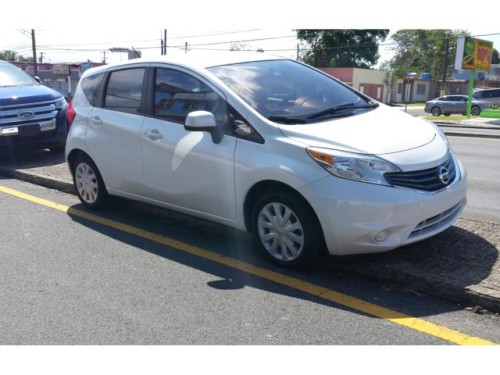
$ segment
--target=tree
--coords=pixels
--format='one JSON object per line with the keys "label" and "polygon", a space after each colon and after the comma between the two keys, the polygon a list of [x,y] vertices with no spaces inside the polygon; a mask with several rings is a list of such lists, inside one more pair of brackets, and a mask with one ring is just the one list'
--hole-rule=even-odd
{"label": "tree", "polygon": [[499,51],[497,49],[493,48],[492,59],[492,64],[500,64],[500,60]]}
{"label": "tree", "polygon": [[369,68],[375,65],[380,57],[378,51],[379,43],[385,39],[390,30],[381,29],[373,30],[310,30],[300,29],[296,30],[298,39],[304,42],[309,47],[300,59],[309,64],[318,67],[346,67]]}
{"label": "tree", "polygon": [[388,64],[394,75],[401,77],[409,73],[419,73],[430,72],[434,80],[441,80],[445,74],[445,78],[450,78],[454,67],[454,63],[457,41],[458,37],[468,36],[470,33],[464,30],[449,30],[445,29],[431,30],[419,30],[400,30],[395,33],[392,38],[396,44],[394,48],[395,54]]}
{"label": "tree", "polygon": [[9,61],[32,62],[32,58],[27,58],[18,54],[14,51],[8,50],[2,50],[4,51],[0,51],[0,60]]}

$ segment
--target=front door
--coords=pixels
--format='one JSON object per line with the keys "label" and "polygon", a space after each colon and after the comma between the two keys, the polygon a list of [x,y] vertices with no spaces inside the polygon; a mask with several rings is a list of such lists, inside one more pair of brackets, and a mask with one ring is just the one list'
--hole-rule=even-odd
{"label": "front door", "polygon": [[226,219],[234,219],[236,215],[234,185],[234,157],[237,138],[225,135],[219,144],[214,143],[210,134],[205,131],[186,131],[183,124],[188,113],[197,110],[211,111],[215,115],[219,126],[223,126],[223,122],[226,115],[227,107],[224,99],[206,84],[187,72],[175,69],[155,68],[153,101],[154,105],[153,116],[145,119],[142,129],[142,151],[145,186],[148,196],[168,204]]}

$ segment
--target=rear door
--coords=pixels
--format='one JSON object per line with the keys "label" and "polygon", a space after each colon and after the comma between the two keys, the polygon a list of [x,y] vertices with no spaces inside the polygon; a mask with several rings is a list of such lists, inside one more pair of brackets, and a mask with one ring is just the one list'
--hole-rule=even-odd
{"label": "rear door", "polygon": [[143,89],[146,66],[132,66],[124,67],[111,71],[107,78],[101,100],[101,106],[94,107],[88,117],[88,124],[86,134],[87,145],[92,157],[101,173],[108,188],[135,193],[143,182],[141,148],[141,129],[144,119],[143,108]]}

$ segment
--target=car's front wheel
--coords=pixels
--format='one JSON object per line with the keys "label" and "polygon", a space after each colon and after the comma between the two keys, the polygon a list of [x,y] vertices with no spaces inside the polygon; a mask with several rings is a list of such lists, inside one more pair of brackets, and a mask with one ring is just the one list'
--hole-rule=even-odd
{"label": "car's front wheel", "polygon": [[72,164],[73,181],[78,196],[81,202],[87,207],[94,209],[102,207],[105,203],[108,197],[108,194],[102,178],[98,169],[93,161],[87,155],[80,155]]}
{"label": "car's front wheel", "polygon": [[433,107],[431,110],[431,114],[434,116],[439,116],[441,113],[441,111],[439,107]]}
{"label": "car's front wheel", "polygon": [[294,193],[284,190],[278,190],[265,193],[258,199],[254,207],[252,218],[253,231],[257,241],[264,252],[273,262],[279,265],[291,268],[302,267],[311,263],[323,247],[323,236],[318,221],[311,208],[304,202],[303,198]]}
{"label": "car's front wheel", "polygon": [[471,111],[471,115],[475,116],[479,116],[481,112],[481,111],[480,107],[476,106],[472,106]]}

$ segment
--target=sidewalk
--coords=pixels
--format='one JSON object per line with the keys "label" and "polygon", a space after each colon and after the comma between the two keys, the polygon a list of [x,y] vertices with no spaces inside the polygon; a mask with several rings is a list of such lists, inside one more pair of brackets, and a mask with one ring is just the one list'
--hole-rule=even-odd
{"label": "sidewalk", "polygon": [[[388,284],[402,285],[407,289],[418,294],[424,293],[451,300],[475,311],[480,311],[484,308],[492,312],[500,313],[500,223],[461,218],[452,228],[431,239],[386,253],[366,256],[334,257],[331,262],[332,266],[350,270],[351,272],[376,278]],[[62,154],[56,154],[45,151],[26,153],[12,161],[0,155],[0,175],[5,175],[68,193],[74,193],[71,176]],[[438,122],[447,135],[474,136],[500,138],[500,119],[489,119],[475,118],[458,123]]]}

